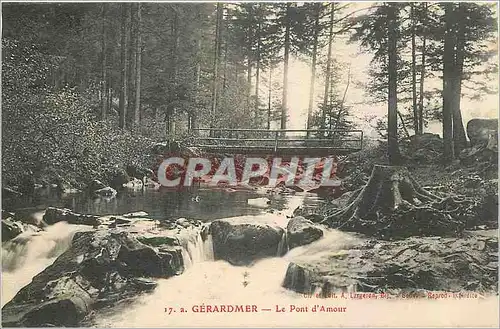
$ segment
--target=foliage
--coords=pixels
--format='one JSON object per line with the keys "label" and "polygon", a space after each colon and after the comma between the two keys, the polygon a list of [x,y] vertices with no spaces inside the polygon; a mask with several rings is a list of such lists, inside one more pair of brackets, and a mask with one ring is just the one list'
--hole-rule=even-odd
{"label": "foliage", "polygon": [[[286,75],[279,67],[284,61],[285,47],[294,57],[310,62],[313,51],[317,49],[316,70],[324,71],[326,41],[355,27],[351,38],[374,54],[366,90],[375,102],[387,100],[388,10],[397,10],[398,107],[405,129],[412,129],[412,63],[427,78],[441,78],[445,35],[444,5],[440,3],[377,3],[364,15],[358,16],[353,12],[343,15],[348,5],[325,3],[222,3],[222,20],[217,24],[217,5],[210,3],[142,3],[140,27],[133,15],[127,18],[125,32],[130,42],[121,45],[121,13],[126,3],[78,4],[69,3],[35,4],[8,3],[3,5],[2,83],[3,91],[3,165],[6,178],[12,183],[26,170],[31,169],[39,176],[63,176],[72,171],[79,172],[76,181],[100,175],[102,167],[143,162],[141,154],[151,140],[165,140],[168,130],[175,126],[178,134],[186,135],[191,125],[242,128],[264,128],[279,122]],[[452,27],[462,51],[455,53],[455,62],[462,55],[461,86],[474,89],[473,98],[490,89],[488,84],[478,82],[477,77],[496,72],[496,65],[488,61],[493,53],[489,43],[496,31],[496,21],[491,4],[452,3],[456,19]],[[320,101],[314,100],[313,123],[314,127],[350,128],[349,110],[338,84],[344,68],[336,63],[328,74],[314,73],[332,84]],[[134,84],[140,74],[140,126],[132,132],[117,130],[122,67],[120,52],[123,45],[129,51],[129,114],[134,104]],[[423,90],[423,122],[441,118],[441,107],[437,99],[442,90],[427,88]],[[425,64],[410,61],[411,41],[415,36],[419,60],[424,52],[428,56]],[[141,72],[134,71],[134,56],[141,59]],[[134,40],[139,34],[142,40],[135,45]]]}
{"label": "foliage", "polygon": [[[356,18],[355,32],[351,35],[351,41],[360,42],[363,48],[375,54],[369,72],[370,79],[366,87],[367,94],[373,103],[385,102],[387,98],[387,10],[392,7],[397,9],[398,17],[398,106],[408,128],[413,129],[412,109],[411,40],[413,33],[416,39],[416,58],[417,84],[421,83],[421,73],[423,69],[425,79],[442,78],[445,29],[444,22],[444,3],[388,3],[384,2],[375,4],[369,13]],[[497,23],[493,11],[493,5],[485,3],[453,3],[454,17],[453,32],[457,39],[462,40],[464,66],[461,75],[461,83],[471,98],[477,98],[486,92],[494,93],[496,87],[487,82],[492,75],[497,73],[497,66],[491,60],[496,51],[492,49],[490,44],[495,36]],[[423,118],[424,123],[440,117],[441,107],[436,107],[433,101],[441,95],[441,90],[426,87],[423,92]],[[425,53],[425,67],[422,68],[422,53]],[[426,46],[423,50],[423,39],[426,39]]]}
{"label": "foliage", "polygon": [[24,175],[31,172],[35,175],[35,179],[52,181],[60,179],[76,183],[87,182],[93,179],[103,179],[102,175],[106,167],[123,166],[128,164],[145,165],[143,155],[150,142],[145,138],[134,136],[127,132],[119,131],[113,121],[96,121],[96,110],[99,106],[98,101],[91,92],[81,93],[75,88],[64,88],[57,90],[49,87],[47,83],[50,59],[42,54],[34,47],[24,47],[14,40],[4,39],[2,48],[4,57],[2,64],[3,79],[2,84],[3,91],[2,118],[2,167],[4,184],[14,184]]}

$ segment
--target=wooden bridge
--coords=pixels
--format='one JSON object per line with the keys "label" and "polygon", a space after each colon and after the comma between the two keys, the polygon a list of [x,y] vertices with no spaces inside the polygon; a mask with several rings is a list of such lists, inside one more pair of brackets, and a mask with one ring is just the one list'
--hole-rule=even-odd
{"label": "wooden bridge", "polygon": [[190,146],[197,147],[207,152],[237,154],[253,154],[257,155],[272,154],[278,154],[284,156],[302,155],[315,156],[344,155],[361,150],[363,145],[363,130],[292,130],[242,129],[210,128],[198,128],[191,130],[195,137],[190,142]]}

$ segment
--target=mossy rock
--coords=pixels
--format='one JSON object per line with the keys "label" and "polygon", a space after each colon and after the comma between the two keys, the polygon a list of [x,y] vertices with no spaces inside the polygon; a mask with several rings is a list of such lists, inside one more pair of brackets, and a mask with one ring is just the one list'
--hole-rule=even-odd
{"label": "mossy rock", "polygon": [[158,236],[156,237],[139,237],[138,239],[140,242],[150,246],[157,247],[165,245],[174,246],[180,246],[180,243],[177,238],[173,237],[165,236]]}

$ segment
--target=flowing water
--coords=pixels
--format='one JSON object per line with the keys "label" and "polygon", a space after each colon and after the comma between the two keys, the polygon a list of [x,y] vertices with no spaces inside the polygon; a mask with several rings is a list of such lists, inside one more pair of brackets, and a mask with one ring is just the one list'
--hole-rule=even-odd
{"label": "flowing water", "polygon": [[55,261],[56,258],[69,248],[73,236],[75,232],[83,230],[88,230],[89,226],[71,225],[61,222],[48,227],[44,231],[38,232],[24,232],[12,240],[2,243],[2,306],[12,299],[19,290],[30,282],[33,277]]}
{"label": "flowing water", "polygon": [[314,194],[301,192],[297,196],[286,194],[268,193],[266,189],[262,188],[255,190],[236,190],[228,188],[200,188],[190,187],[179,190],[173,189],[147,189],[143,190],[125,189],[119,192],[115,198],[110,199],[99,197],[90,197],[85,194],[62,194],[49,189],[40,189],[35,197],[29,200],[23,199],[16,199],[9,202],[3,202],[3,209],[18,212],[29,217],[31,213],[46,209],[49,206],[53,206],[69,208],[78,213],[84,213],[101,215],[129,213],[141,210],[147,212],[150,217],[158,220],[173,219],[182,217],[210,221],[216,219],[247,215],[256,215],[272,211],[291,211],[301,204],[315,205],[322,200]]}
{"label": "flowing water", "polygon": [[[157,288],[151,293],[143,295],[133,301],[120,304],[100,311],[84,325],[102,327],[304,327],[386,327],[389,322],[392,327],[424,327],[431,326],[452,327],[462,325],[471,326],[478,322],[485,326],[491,326],[492,316],[477,319],[477,314],[493,314],[498,306],[498,298],[491,298],[476,302],[463,299],[441,301],[406,299],[401,300],[369,299],[354,297],[349,290],[343,294],[339,293],[336,297],[318,298],[314,294],[300,294],[283,288],[282,284],[290,262],[305,261],[319,257],[328,250],[341,252],[360,242],[360,238],[350,234],[332,230],[326,232],[323,238],[309,245],[292,249],[282,257],[263,259],[248,267],[233,266],[224,261],[214,261],[206,257],[201,261],[193,263],[182,275],[159,280]],[[249,310],[254,308],[257,312],[234,312],[237,307]]]}
{"label": "flowing water", "polygon": [[[282,288],[282,283],[290,262],[312,257],[319,251],[332,244],[336,248],[342,249],[347,248],[357,241],[350,234],[334,231],[327,231],[325,237],[307,246],[296,248],[288,252],[282,257],[263,259],[248,267],[234,266],[224,261],[211,261],[207,258],[203,261],[192,264],[182,275],[167,279],[158,280],[159,285],[153,293],[144,295],[130,304],[121,305],[105,310],[92,320],[92,324],[101,327],[153,327],[178,326],[217,326],[226,323],[232,326],[270,324],[279,319],[283,320],[283,316],[275,313],[276,305],[299,305],[312,307],[318,300],[314,298],[306,298],[301,294]],[[200,313],[195,311],[202,309],[202,305],[256,305],[258,312],[270,312],[265,309],[272,309],[270,313],[258,316],[251,313]],[[186,313],[182,314],[181,308],[185,308]]]}
{"label": "flowing water", "polygon": [[[391,326],[435,326],[478,325],[478,315],[486,309],[496,309],[498,304],[496,299],[470,305],[459,300],[436,304],[431,301],[404,300],[400,301],[386,300],[318,299],[313,296],[300,294],[281,287],[290,262],[303,261],[319,257],[327,251],[348,249],[360,240],[353,235],[336,231],[327,231],[323,238],[309,245],[288,250],[285,233],[276,251],[277,257],[260,260],[251,266],[245,267],[233,266],[224,261],[214,261],[213,248],[210,236],[205,242],[198,236],[193,237],[184,248],[183,254],[186,270],[183,274],[167,279],[159,279],[157,288],[153,292],[144,294],[132,301],[128,301],[103,309],[87,320],[84,326],[110,327],[264,327],[284,327],[387,326],[387,311],[400,316],[390,318]],[[114,200],[92,199],[81,196],[41,198],[27,209],[24,203],[22,211],[28,216],[42,216],[38,209],[48,206],[65,206],[78,212],[100,214],[117,214],[145,210],[152,217],[159,220],[184,217],[210,221],[217,218],[244,216],[256,221],[274,222],[285,227],[292,210],[302,204],[316,204],[321,201],[314,194],[300,193],[293,195],[272,195],[256,192],[209,190],[200,189],[174,193],[161,191],[123,192]],[[7,302],[38,273],[48,266],[69,247],[72,236],[76,231],[90,228],[58,223],[39,233],[25,232],[13,240],[2,244],[2,306]],[[257,308],[257,312],[250,313],[202,312],[220,305],[239,305]],[[319,312],[320,306],[330,308],[330,312]],[[247,200],[268,197],[266,202]],[[490,326],[489,317],[479,325]]]}
{"label": "flowing water", "polygon": [[[280,225],[286,225],[286,217],[298,206],[304,203],[314,204],[322,201],[313,194],[301,193],[290,195],[267,194],[264,190],[252,191],[237,191],[225,189],[195,189],[191,188],[180,191],[166,190],[123,190],[115,199],[91,198],[83,194],[69,195],[62,195],[55,193],[42,193],[30,200],[17,200],[9,205],[8,209],[14,211],[20,217],[30,218],[39,223],[47,206],[66,207],[80,213],[96,214],[100,215],[129,213],[143,210],[147,212],[151,218],[161,220],[173,219],[182,217],[210,221],[214,219],[242,216],[250,216],[257,220],[269,217],[280,220]],[[13,240],[2,243],[2,308],[24,286],[28,284],[34,276],[53,263],[55,259],[67,249],[75,232],[91,229],[87,226],[70,225],[66,223],[57,223],[40,232],[24,232]],[[204,243],[198,234],[190,241],[183,251],[183,257],[188,269],[204,261],[213,261],[214,255],[210,236]],[[265,198],[270,202],[259,202]]]}

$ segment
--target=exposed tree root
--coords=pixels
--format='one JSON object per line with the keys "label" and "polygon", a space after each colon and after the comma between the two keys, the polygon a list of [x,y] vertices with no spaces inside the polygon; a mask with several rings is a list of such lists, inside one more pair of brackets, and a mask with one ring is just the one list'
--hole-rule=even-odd
{"label": "exposed tree root", "polygon": [[406,167],[376,165],[366,186],[355,193],[346,207],[326,216],[322,222],[334,228],[349,231],[354,231],[383,238],[400,238],[417,235],[455,235],[461,232],[465,227],[466,219],[470,214],[474,205],[470,199],[450,196],[443,198],[435,195],[422,188],[411,176]]}

